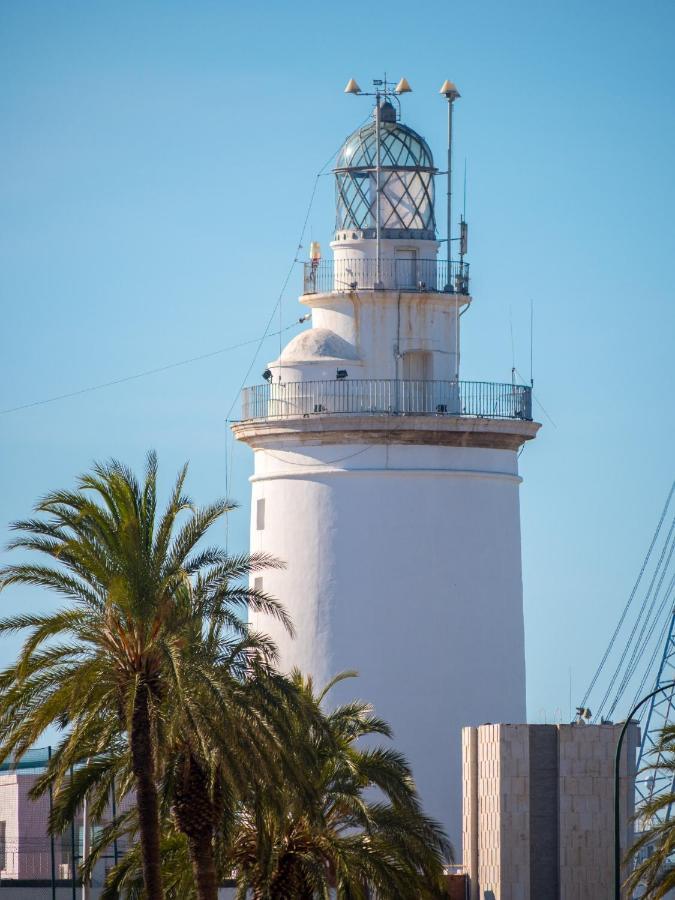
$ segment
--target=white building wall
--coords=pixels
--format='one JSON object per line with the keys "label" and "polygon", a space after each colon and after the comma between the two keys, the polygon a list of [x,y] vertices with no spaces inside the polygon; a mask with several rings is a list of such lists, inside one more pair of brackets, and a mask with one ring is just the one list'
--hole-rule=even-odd
{"label": "white building wall", "polygon": [[[253,625],[270,634],[280,646],[283,667],[298,666],[322,684],[342,669],[356,669],[361,677],[335,689],[334,702],[359,696],[373,703],[377,713],[393,724],[396,745],[410,758],[427,812],[445,824],[458,849],[461,838],[461,727],[491,720],[519,721],[525,717],[525,680],[517,461],[515,451],[476,448],[340,443],[289,448],[283,441],[256,450],[252,494],[251,550],[270,553],[287,563],[286,569],[263,574],[263,589],[282,600],[292,615],[298,636],[293,641],[273,622],[252,616]],[[264,500],[264,530],[257,529],[257,500]]]}
{"label": "white building wall", "polygon": [[[312,310],[312,330],[319,329],[332,333],[343,339],[349,348],[344,357],[344,363],[352,378],[391,379],[402,377],[402,358],[407,352],[424,351],[432,353],[432,369],[429,380],[451,380],[459,371],[459,314],[469,300],[466,295],[402,291],[355,291],[347,293],[305,295],[301,302]],[[328,360],[320,353],[307,353],[305,332],[299,334],[286,346],[279,359],[268,364],[275,380],[291,381],[323,379],[334,379],[336,362],[332,355]]]}

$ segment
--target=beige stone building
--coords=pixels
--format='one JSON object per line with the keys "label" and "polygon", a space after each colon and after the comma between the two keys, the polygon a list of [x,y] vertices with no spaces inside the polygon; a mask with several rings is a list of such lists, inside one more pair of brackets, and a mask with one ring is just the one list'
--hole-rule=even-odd
{"label": "beige stone building", "polygon": [[[613,900],[613,766],[620,725],[487,725],[463,728],[463,863],[470,880],[470,900]],[[631,842],[636,751],[639,739],[638,725],[628,727],[621,764],[621,822],[623,847]]]}

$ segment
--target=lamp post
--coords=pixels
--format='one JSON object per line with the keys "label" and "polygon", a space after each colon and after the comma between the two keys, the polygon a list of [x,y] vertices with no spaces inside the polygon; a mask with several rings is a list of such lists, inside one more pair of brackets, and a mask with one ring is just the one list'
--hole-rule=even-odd
{"label": "lamp post", "polygon": [[648,701],[658,694],[675,687],[675,682],[669,682],[660,686],[640,700],[631,710],[624,723],[619,736],[616,749],[614,765],[614,890],[615,900],[621,900],[621,849],[620,834],[621,830],[620,823],[620,757],[625,733],[636,712]]}
{"label": "lamp post", "polygon": [[454,83],[446,80],[441,87],[439,92],[445,96],[448,104],[448,136],[447,159],[447,250],[446,258],[447,260],[447,281],[448,287],[452,284],[451,265],[452,219],[451,213],[452,197],[452,124],[453,102],[461,96]]}

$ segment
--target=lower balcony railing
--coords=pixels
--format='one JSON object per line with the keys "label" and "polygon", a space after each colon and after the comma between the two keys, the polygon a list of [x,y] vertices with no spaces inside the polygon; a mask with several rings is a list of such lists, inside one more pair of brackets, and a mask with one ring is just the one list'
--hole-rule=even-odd
{"label": "lower balcony railing", "polygon": [[482,382],[372,379],[365,380],[344,378],[331,381],[320,381],[268,383],[245,388],[242,393],[242,420],[270,419],[348,414],[357,415],[399,415],[460,416],[483,418],[517,419],[532,421],[531,387],[520,385]]}

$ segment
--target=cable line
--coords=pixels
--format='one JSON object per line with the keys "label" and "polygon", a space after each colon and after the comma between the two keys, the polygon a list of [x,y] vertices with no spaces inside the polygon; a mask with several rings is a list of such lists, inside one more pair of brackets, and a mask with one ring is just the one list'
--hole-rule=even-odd
{"label": "cable line", "polygon": [[[74,391],[0,410],[0,416],[34,407],[48,404],[78,396],[163,372],[200,361],[257,343],[260,339],[254,338],[242,342],[195,356],[112,380],[82,388]],[[296,327],[299,323],[295,322],[286,327],[283,331]],[[265,336],[275,336],[275,332]]]}
{"label": "cable line", "polygon": [[634,599],[656,543],[668,510],[675,488],[675,480],[672,485],[650,544],[638,575],[615,629],[598,667],[582,700],[581,705],[586,706],[590,695],[604,667]]}

